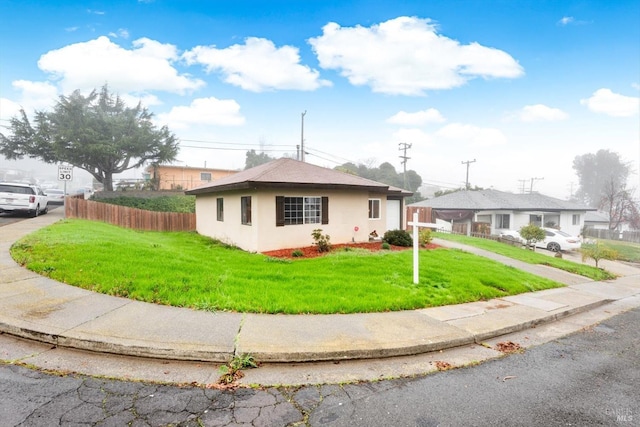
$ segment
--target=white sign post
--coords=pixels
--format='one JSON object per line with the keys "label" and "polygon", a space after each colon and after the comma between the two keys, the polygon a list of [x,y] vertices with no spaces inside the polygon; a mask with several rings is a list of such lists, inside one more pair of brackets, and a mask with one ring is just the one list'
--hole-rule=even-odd
{"label": "white sign post", "polygon": [[58,165],[58,180],[64,182],[64,189],[63,210],[66,218],[66,204],[67,186],[67,182],[73,180],[73,166],[69,165]]}
{"label": "white sign post", "polygon": [[413,220],[407,223],[410,226],[412,226],[413,250],[413,283],[418,285],[419,281],[419,227],[423,227],[436,228],[438,224],[432,223],[424,223],[418,222],[418,212],[413,212]]}

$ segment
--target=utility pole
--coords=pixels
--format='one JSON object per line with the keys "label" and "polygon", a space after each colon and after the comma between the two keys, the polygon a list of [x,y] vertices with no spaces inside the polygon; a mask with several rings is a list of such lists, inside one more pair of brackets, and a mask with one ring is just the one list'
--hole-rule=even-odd
{"label": "utility pole", "polygon": [[521,183],[521,194],[525,194],[525,185],[526,181],[525,179],[521,179],[517,181],[520,183]]}
{"label": "utility pole", "polygon": [[405,190],[407,188],[406,181],[406,170],[407,160],[411,158],[407,156],[407,150],[411,148],[412,144],[403,143],[399,143],[399,151],[403,151],[403,155],[398,157],[402,158],[403,159],[401,163],[403,164],[403,186]]}
{"label": "utility pole", "polygon": [[300,155],[300,159],[303,163],[305,160],[304,139],[304,118],[306,114],[306,109],[305,111],[301,113],[301,142],[300,146],[301,146]]}
{"label": "utility pole", "polygon": [[472,163],[476,162],[476,159],[474,159],[470,161],[463,161],[460,163],[465,164],[466,164],[466,180],[465,189],[468,190],[469,190],[470,185],[469,184],[469,167],[470,163]]}
{"label": "utility pole", "polygon": [[530,180],[530,189],[529,193],[532,194],[533,190],[532,191],[533,187],[534,181],[541,180],[545,179],[543,178],[545,177],[532,177]]}

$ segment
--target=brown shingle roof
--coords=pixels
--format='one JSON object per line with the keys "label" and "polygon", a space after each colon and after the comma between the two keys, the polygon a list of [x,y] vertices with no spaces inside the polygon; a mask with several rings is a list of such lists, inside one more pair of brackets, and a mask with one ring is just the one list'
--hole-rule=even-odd
{"label": "brown shingle roof", "polygon": [[282,158],[214,181],[210,183],[185,192],[192,195],[211,193],[242,189],[250,189],[274,187],[285,188],[311,188],[334,189],[356,189],[388,193],[393,193],[405,196],[411,195],[411,193],[382,183],[334,170],[287,158]]}

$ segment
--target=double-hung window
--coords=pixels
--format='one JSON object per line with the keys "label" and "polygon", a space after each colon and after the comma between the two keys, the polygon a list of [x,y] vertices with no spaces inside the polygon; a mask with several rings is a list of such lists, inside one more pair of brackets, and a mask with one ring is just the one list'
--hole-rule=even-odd
{"label": "double-hung window", "polygon": [[371,219],[380,219],[380,213],[381,199],[369,199],[368,204],[368,218]]}
{"label": "double-hung window", "polygon": [[573,214],[572,217],[572,225],[580,225],[580,214]]}
{"label": "double-hung window", "polygon": [[495,215],[496,219],[496,228],[499,229],[509,229],[510,227],[510,215],[508,214],[497,214]]}

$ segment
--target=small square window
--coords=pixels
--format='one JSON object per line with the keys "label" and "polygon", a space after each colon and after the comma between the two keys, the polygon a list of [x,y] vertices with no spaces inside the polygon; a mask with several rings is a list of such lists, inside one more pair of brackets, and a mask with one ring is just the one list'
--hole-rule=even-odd
{"label": "small square window", "polygon": [[201,172],[200,175],[200,179],[201,181],[205,181],[209,182],[212,180],[212,176],[211,173]]}

